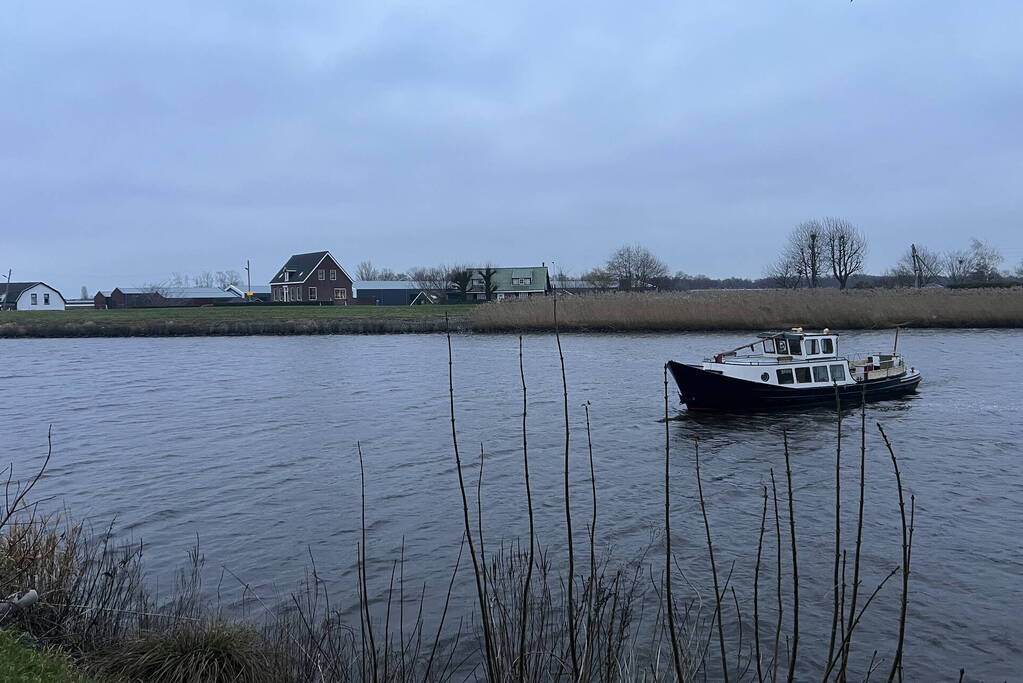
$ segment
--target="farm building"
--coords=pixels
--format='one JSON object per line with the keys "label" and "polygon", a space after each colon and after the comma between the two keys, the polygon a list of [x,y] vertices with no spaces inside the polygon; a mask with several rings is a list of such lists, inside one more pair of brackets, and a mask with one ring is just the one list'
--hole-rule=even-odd
{"label": "farm building", "polygon": [[353,289],[356,297],[360,299],[373,299],[377,305],[411,305],[419,303],[432,303],[431,299],[416,282],[405,280],[398,280],[394,281],[357,281],[353,283]]}
{"label": "farm building", "polygon": [[212,287],[149,287],[147,288],[115,288],[108,297],[104,297],[102,292],[97,294],[95,301],[98,308],[102,308],[100,299],[105,299],[106,307],[115,309],[136,308],[199,306],[237,302],[243,300],[237,294]]}
{"label": "farm building", "polygon": [[354,297],[352,289],[353,280],[339,263],[326,251],[292,255],[270,281],[273,302],[293,302],[349,304]]}
{"label": "farm building", "polygon": [[58,290],[41,282],[10,282],[0,285],[0,309],[11,310],[65,310],[65,299]]}
{"label": "farm building", "polygon": [[545,295],[552,290],[547,267],[496,268],[490,282],[491,290],[490,295],[487,294],[483,269],[472,269],[470,288],[467,293],[467,301],[477,301],[514,299]]}
{"label": "farm building", "polygon": [[110,298],[112,295],[112,291],[108,290],[102,290],[97,292],[93,299],[95,309],[106,309],[111,308]]}
{"label": "farm building", "polygon": [[230,285],[225,288],[225,291],[231,292],[244,299],[249,298],[254,301],[267,302],[272,300],[272,293],[270,285],[253,285],[250,291],[252,296],[248,297],[247,292],[240,286]]}

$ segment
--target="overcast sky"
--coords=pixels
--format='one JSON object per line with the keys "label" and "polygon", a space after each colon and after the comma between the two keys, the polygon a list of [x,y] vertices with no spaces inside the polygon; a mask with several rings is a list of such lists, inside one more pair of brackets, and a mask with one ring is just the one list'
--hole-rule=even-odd
{"label": "overcast sky", "polygon": [[1023,259],[1023,4],[1016,0],[975,3],[873,0],[603,2],[266,2],[5,2],[0,28],[0,269],[14,268],[13,280],[45,280],[69,294],[166,280],[170,273],[239,268],[252,259],[254,283],[265,283],[290,253],[328,249],[350,270],[362,259],[398,270],[421,264],[465,262],[525,265],[547,261],[577,273],[601,262],[612,249],[626,242],[642,242],[678,271],[758,277],[793,225],[812,216],[837,215],[860,225],[870,240],[869,271],[881,272],[914,240],[939,250],[965,246],[974,235],[1002,248],[1008,268]]}

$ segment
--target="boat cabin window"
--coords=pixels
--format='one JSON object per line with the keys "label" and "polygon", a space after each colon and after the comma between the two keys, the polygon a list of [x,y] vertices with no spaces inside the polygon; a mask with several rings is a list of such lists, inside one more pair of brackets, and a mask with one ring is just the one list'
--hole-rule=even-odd
{"label": "boat cabin window", "polygon": [[795,368],[795,377],[799,383],[807,383],[811,382],[811,372],[810,367],[799,367]]}
{"label": "boat cabin window", "polygon": [[794,380],[792,370],[788,369],[780,369],[776,371],[778,379],[779,384],[793,384]]}
{"label": "boat cabin window", "polygon": [[832,381],[837,382],[844,382],[846,378],[845,366],[841,364],[837,364],[829,366],[831,371],[831,377]]}
{"label": "boat cabin window", "polygon": [[773,339],[766,339],[763,343],[765,353],[775,353],[775,345]]}
{"label": "boat cabin window", "polygon": [[802,355],[800,341],[795,339],[788,340],[789,353],[792,355]]}
{"label": "boat cabin window", "polygon": [[819,353],[819,349],[818,340],[814,339],[809,340],[809,345],[808,354],[815,355]]}
{"label": "boat cabin window", "polygon": [[813,366],[813,372],[814,382],[829,382],[828,370],[828,366]]}
{"label": "boat cabin window", "polygon": [[776,342],[777,353],[784,355],[788,353],[788,349],[787,345],[786,340],[782,339],[777,339]]}
{"label": "boat cabin window", "polygon": [[826,354],[834,354],[834,344],[832,338],[825,338],[821,340],[822,352]]}

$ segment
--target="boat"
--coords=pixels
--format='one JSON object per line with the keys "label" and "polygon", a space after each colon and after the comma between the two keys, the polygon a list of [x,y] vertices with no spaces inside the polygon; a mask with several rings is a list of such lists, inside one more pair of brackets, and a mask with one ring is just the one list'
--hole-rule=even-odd
{"label": "boat", "polygon": [[897,353],[898,331],[892,353],[878,353],[852,360],[839,354],[839,336],[827,329],[817,332],[805,331],[799,327],[785,331],[760,333],[753,342],[704,360],[701,365],[668,361],[667,366],[678,387],[681,400],[689,410],[704,411],[747,412],[843,405],[899,398],[916,392],[922,378],[916,368],[907,366],[902,356]]}

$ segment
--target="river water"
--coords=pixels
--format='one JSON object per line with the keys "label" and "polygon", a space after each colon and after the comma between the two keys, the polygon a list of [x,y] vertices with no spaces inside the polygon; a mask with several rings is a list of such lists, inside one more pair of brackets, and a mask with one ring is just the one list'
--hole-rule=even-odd
{"label": "river water", "polygon": [[[211,572],[226,567],[265,594],[294,589],[303,577],[311,555],[355,624],[355,550],[359,532],[358,441],[365,455],[371,590],[381,588],[404,540],[407,581],[426,581],[431,601],[444,591],[461,539],[462,517],[450,437],[446,339],[440,335],[387,336],[0,340],[3,444],[19,473],[28,472],[45,455],[47,426],[53,424],[54,459],[37,492],[48,507],[102,523],[115,517],[118,536],[144,540],[150,575],[165,584],[197,536]],[[962,665],[977,680],[1015,679],[1023,666],[1023,490],[1022,331],[913,331],[903,333],[899,347],[925,377],[918,396],[867,407],[868,471],[863,573],[867,590],[901,561],[897,496],[890,461],[873,424],[880,421],[896,445],[907,491],[917,498],[906,666],[912,680],[954,679]],[[691,578],[706,579],[705,541],[695,488],[693,435],[699,437],[704,484],[719,564],[735,563],[735,585],[747,589],[759,530],[761,491],[771,468],[783,477],[782,429],[790,436],[800,552],[803,637],[812,649],[830,629],[836,423],[833,411],[774,416],[693,418],[672,397],[669,427],[673,489],[673,544]],[[589,476],[582,404],[589,401],[599,502],[598,539],[625,560],[651,544],[661,549],[664,443],[662,362],[670,358],[687,362],[744,343],[749,334],[564,335],[563,340],[569,386],[574,501],[581,547],[589,518]],[[525,534],[518,337],[461,334],[453,338],[458,429],[468,482],[475,486],[481,442],[486,453],[482,500],[489,544]],[[533,334],[524,338],[532,478],[540,537],[558,564],[564,557],[563,440],[561,378],[554,336]],[[866,646],[890,657],[900,587],[892,580],[863,622]],[[851,561],[859,439],[859,411],[845,414],[843,515]],[[891,334],[856,332],[842,336],[843,352],[890,349]],[[458,609],[471,605],[471,575],[461,574]]]}

